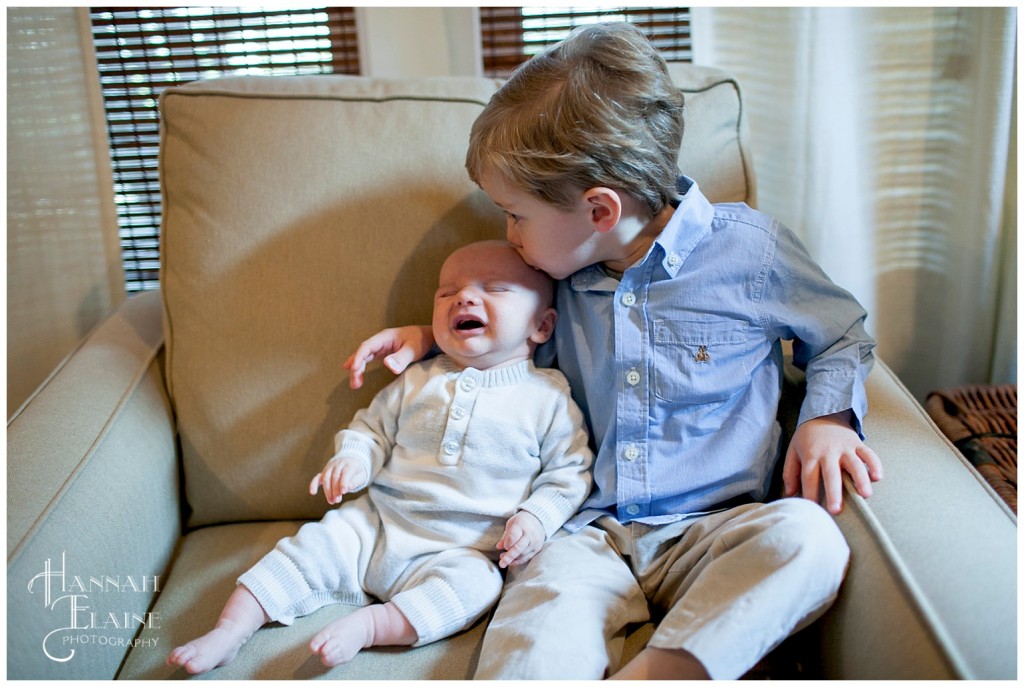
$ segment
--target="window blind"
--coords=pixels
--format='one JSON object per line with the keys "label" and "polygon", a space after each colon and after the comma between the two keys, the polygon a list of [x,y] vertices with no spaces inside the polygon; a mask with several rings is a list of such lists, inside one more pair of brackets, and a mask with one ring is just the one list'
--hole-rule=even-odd
{"label": "window blind", "polygon": [[692,46],[689,8],[683,7],[560,8],[500,7],[485,7],[480,9],[481,32],[484,72],[488,76],[506,79],[517,66],[547,46],[562,39],[576,26],[598,22],[625,21],[633,24],[643,31],[662,52],[666,61],[692,61]]}
{"label": "window blind", "polygon": [[242,74],[285,75],[334,73],[359,74],[354,8],[292,7],[245,7],[128,7],[90,8],[92,30],[107,121],[126,286],[128,293],[158,287],[161,204],[157,163],[159,143],[158,95],[169,86],[195,80]]}

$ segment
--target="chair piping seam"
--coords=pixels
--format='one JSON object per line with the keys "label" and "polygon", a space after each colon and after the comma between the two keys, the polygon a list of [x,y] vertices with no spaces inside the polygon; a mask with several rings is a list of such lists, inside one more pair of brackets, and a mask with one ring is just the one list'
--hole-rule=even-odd
{"label": "chair piping seam", "polygon": [[958,650],[936,611],[925,597],[909,568],[905,563],[880,523],[868,507],[866,501],[858,494],[850,476],[844,474],[844,485],[848,502],[861,517],[863,522],[880,548],[886,562],[894,572],[897,579],[911,601],[914,609],[935,642],[941,649],[942,657],[954,673],[961,679],[977,679]]}
{"label": "chair piping seam", "polygon": [[8,566],[13,565],[20,556],[61,500],[88,465],[100,446],[106,439],[113,426],[120,417],[123,410],[145,376],[149,374],[152,365],[162,347],[162,343],[149,352],[139,370],[132,378],[94,440],[81,459],[43,509],[40,514],[28,529],[8,557]]}

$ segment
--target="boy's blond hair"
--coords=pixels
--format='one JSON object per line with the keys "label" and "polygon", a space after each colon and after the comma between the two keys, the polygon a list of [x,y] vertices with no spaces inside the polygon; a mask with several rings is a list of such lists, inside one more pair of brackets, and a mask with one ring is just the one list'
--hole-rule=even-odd
{"label": "boy's blond hair", "polygon": [[599,186],[621,189],[647,204],[654,216],[676,195],[677,161],[683,130],[684,97],[672,81],[663,58],[645,36],[629,23],[611,23],[578,28],[565,39],[521,65],[490,101],[472,127],[466,167],[475,183],[486,168],[491,168],[522,189],[564,210],[572,207],[580,191]]}

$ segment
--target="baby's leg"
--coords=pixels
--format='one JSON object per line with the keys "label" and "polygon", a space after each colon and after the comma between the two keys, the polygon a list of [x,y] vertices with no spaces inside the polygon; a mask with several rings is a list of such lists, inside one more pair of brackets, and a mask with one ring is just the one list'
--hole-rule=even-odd
{"label": "baby's leg", "polygon": [[329,667],[350,661],[361,649],[372,646],[396,645],[417,646],[435,641],[468,627],[491,608],[501,592],[503,578],[496,565],[480,552],[469,549],[452,549],[439,554],[422,557],[408,569],[406,579],[395,588],[375,590],[378,596],[393,599],[389,602],[364,607],[330,624],[313,639],[310,645],[312,651],[320,655],[322,662]]}
{"label": "baby's leg", "polygon": [[409,646],[417,642],[418,635],[403,613],[391,602],[364,607],[331,623],[315,636],[311,642],[310,647],[313,653],[319,654],[324,665],[330,667],[349,662],[361,649],[373,646],[400,645]]}
{"label": "baby's leg", "polygon": [[203,673],[232,661],[241,647],[252,635],[259,628],[270,620],[257,600],[245,586],[239,585],[229,598],[213,630],[206,634],[173,650],[167,659],[167,664],[184,667],[191,674]]}

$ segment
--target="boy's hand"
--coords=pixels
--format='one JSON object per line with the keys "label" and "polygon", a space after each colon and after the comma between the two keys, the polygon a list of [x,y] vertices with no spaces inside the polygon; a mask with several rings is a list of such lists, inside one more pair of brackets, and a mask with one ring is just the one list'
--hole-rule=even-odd
{"label": "boy's hand", "polygon": [[837,515],[842,509],[842,474],[844,470],[851,475],[858,493],[863,497],[870,497],[872,493],[871,483],[882,479],[882,465],[876,453],[863,443],[850,424],[851,410],[806,421],[796,429],[785,458],[783,477],[786,496],[794,496],[802,488],[802,497],[817,501],[823,484],[827,511]]}
{"label": "boy's hand", "polygon": [[368,479],[365,467],[357,461],[350,459],[336,456],[330,460],[321,472],[314,476],[310,484],[310,495],[316,495],[320,486],[324,487],[324,494],[329,504],[336,504],[341,502],[343,495],[362,485]]}
{"label": "boy's hand", "polygon": [[497,544],[497,548],[505,551],[499,558],[499,567],[505,568],[511,565],[521,565],[527,563],[542,547],[546,538],[543,526],[537,517],[526,511],[519,511],[508,520],[502,537]]}
{"label": "boy's hand", "polygon": [[384,329],[361,343],[355,352],[342,365],[349,370],[350,384],[351,389],[359,389],[363,383],[363,376],[367,364],[376,359],[383,359],[384,365],[394,373],[399,375],[411,363],[424,357],[430,350],[434,342],[431,326],[413,326]]}

